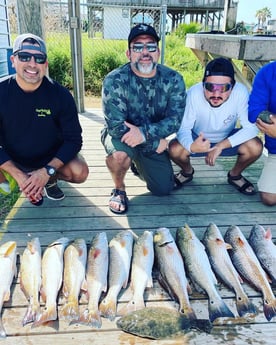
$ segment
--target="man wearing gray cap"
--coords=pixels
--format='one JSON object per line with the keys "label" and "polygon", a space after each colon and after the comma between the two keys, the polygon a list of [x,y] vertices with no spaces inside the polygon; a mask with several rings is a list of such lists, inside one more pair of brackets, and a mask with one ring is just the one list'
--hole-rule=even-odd
{"label": "man wearing gray cap", "polygon": [[128,201],[124,179],[128,170],[132,165],[132,170],[147,184],[147,188],[154,194],[160,196],[169,194],[173,190],[174,184],[174,178],[172,166],[167,151],[167,136],[177,131],[180,125],[185,106],[186,93],[184,81],[181,75],[168,67],[158,64],[160,53],[158,45],[159,38],[154,28],[146,24],[139,24],[131,29],[128,39],[128,48],[126,55],[130,62],[108,74],[104,81],[102,94],[103,108],[106,124],[102,132],[102,142],[107,153],[106,164],[111,173],[115,187],[112,191],[108,206],[112,212],[120,214],[125,213],[128,207]]}
{"label": "man wearing gray cap", "polygon": [[74,99],[68,90],[46,76],[48,64],[45,42],[38,36],[28,33],[17,37],[14,43],[11,59],[12,64],[15,69],[16,74],[1,82],[0,87],[0,186],[5,192],[9,192],[9,186],[6,178],[7,174],[11,175],[16,181],[20,189],[33,205],[42,205],[44,192],[49,199],[60,200],[64,198],[64,194],[57,184],[58,179],[75,183],[80,183],[85,181],[88,175],[88,166],[79,152],[82,146],[82,132]]}
{"label": "man wearing gray cap", "polygon": [[253,184],[244,177],[242,173],[247,167],[258,159],[262,152],[262,142],[257,136],[259,129],[248,121],[248,92],[244,85],[235,81],[233,64],[230,61],[221,57],[213,60],[208,63],[205,69],[203,81],[191,87],[187,93],[187,102],[181,126],[177,134],[177,137],[170,142],[169,147],[169,152],[172,159],[181,169],[175,176],[175,181],[178,187],[182,187],[193,179],[194,170],[191,164],[190,157],[205,156],[205,161],[207,165],[214,166],[218,156],[237,156],[236,163],[228,173],[227,179],[229,184],[233,186],[240,192],[247,195],[252,195],[256,193]]}

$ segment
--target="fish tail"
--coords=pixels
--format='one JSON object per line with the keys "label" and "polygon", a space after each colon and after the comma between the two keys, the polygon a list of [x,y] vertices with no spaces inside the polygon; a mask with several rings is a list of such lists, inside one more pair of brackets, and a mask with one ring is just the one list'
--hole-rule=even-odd
{"label": "fish tail", "polygon": [[6,332],[2,322],[2,318],[0,316],[0,340],[2,338],[6,338]]}
{"label": "fish tail", "polygon": [[186,306],[180,306],[179,311],[180,313],[184,315],[191,320],[195,320],[197,319],[196,315],[194,311],[190,305]]}
{"label": "fish tail", "polygon": [[213,327],[211,321],[207,319],[199,319],[195,320],[191,320],[191,328],[206,332],[207,333],[211,333],[212,327]]}
{"label": "fish tail", "polygon": [[92,328],[96,328],[100,329],[102,325],[102,322],[99,310],[93,310],[85,309],[83,313],[81,314],[79,319],[78,322],[85,325],[91,326]]}
{"label": "fish tail", "polygon": [[117,309],[117,305],[116,301],[111,300],[103,299],[99,307],[100,314],[104,317],[109,319],[110,321],[114,321],[114,320],[116,316]]}
{"label": "fish tail", "polygon": [[208,304],[209,316],[211,322],[212,322],[216,319],[221,317],[234,318],[235,318],[234,314],[232,312],[221,298],[220,299],[216,301],[212,300],[209,298]]}
{"label": "fish tail", "polygon": [[36,327],[40,326],[47,323],[47,322],[56,320],[57,318],[57,314],[56,305],[54,305],[50,307],[45,307],[42,312],[43,313],[40,313],[38,317],[34,322],[32,325],[33,328]]}
{"label": "fish tail", "polygon": [[79,307],[77,299],[76,301],[68,302],[64,304],[60,311],[59,316],[60,319],[64,319],[70,321],[79,319]]}
{"label": "fish tail", "polygon": [[250,300],[248,297],[244,298],[242,298],[239,296],[237,296],[236,299],[236,304],[238,313],[240,317],[243,317],[247,315],[252,315],[252,316],[257,314],[257,311],[255,306]]}
{"label": "fish tail", "polygon": [[39,319],[40,311],[40,305],[36,305],[36,306],[29,305],[22,321],[22,325],[23,327],[28,324],[35,321],[38,317]]}
{"label": "fish tail", "polygon": [[125,315],[131,312],[145,308],[145,304],[143,299],[141,300],[135,300],[133,299],[129,301],[124,307],[119,310],[117,314],[121,316]]}
{"label": "fish tail", "polygon": [[264,298],[264,303],[263,301],[264,307],[263,306],[264,312],[264,314],[267,320],[270,321],[276,314],[276,301],[275,297],[270,303],[267,299]]}

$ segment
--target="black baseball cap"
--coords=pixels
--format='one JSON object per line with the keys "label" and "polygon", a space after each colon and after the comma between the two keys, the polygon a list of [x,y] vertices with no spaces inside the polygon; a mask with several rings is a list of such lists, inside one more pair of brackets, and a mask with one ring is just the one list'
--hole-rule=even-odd
{"label": "black baseball cap", "polygon": [[156,30],[151,26],[147,24],[141,23],[132,28],[128,37],[128,46],[133,40],[133,39],[141,35],[147,35],[152,36],[158,43],[160,40],[160,39],[156,32]]}
{"label": "black baseball cap", "polygon": [[[24,33],[26,34],[19,35],[15,40],[13,46],[13,53],[16,53],[22,50],[28,49],[35,50],[39,51],[47,56],[47,52],[45,43],[43,39],[38,36],[35,35],[30,33]],[[37,43],[37,46],[33,45]]]}
{"label": "black baseball cap", "polygon": [[234,75],[234,69],[232,63],[227,59],[221,57],[213,60],[209,62],[206,66],[204,74],[203,81],[204,82],[207,77],[210,76],[227,76],[231,78],[233,83],[235,82]]}

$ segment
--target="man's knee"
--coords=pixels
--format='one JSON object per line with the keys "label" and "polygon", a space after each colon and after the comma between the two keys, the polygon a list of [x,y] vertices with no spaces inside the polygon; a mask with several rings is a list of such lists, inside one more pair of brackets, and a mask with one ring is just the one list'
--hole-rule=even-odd
{"label": "man's knee", "polygon": [[117,162],[119,164],[124,164],[126,160],[130,160],[130,159],[127,153],[123,151],[117,151],[111,154],[112,155],[107,156],[106,160],[108,161],[112,161],[113,160]]}
{"label": "man's knee", "polygon": [[239,153],[243,153],[251,157],[255,157],[258,158],[262,154],[263,148],[263,144],[260,138],[256,137],[240,145],[240,150],[238,151],[242,151]]}
{"label": "man's knee", "polygon": [[163,184],[159,183],[157,184],[152,184],[147,186],[149,190],[153,195],[160,196],[164,196],[169,195],[172,191],[174,187],[174,182],[170,182],[170,183]]}
{"label": "man's knee", "polygon": [[81,183],[85,182],[87,178],[89,173],[89,169],[86,163],[84,162],[80,163],[82,164],[75,164],[72,169],[72,182],[77,183]]}
{"label": "man's knee", "polygon": [[110,155],[106,157],[106,164],[109,170],[115,172],[113,171],[118,171],[118,168],[121,172],[123,170],[127,171],[129,169],[131,162],[131,160],[127,153],[123,151],[117,151]]}
{"label": "man's knee", "polygon": [[185,156],[189,156],[189,152],[181,145],[177,139],[174,139],[170,141],[169,146],[169,156],[172,158],[179,158]]}

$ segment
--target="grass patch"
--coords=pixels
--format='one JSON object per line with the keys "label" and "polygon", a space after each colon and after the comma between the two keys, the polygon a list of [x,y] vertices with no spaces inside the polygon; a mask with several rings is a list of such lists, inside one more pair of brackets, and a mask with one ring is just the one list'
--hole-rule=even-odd
{"label": "grass patch", "polygon": [[0,202],[1,206],[0,213],[0,225],[1,227],[6,217],[16,202],[20,195],[21,194],[18,188],[17,188],[8,195],[4,195],[0,194]]}

